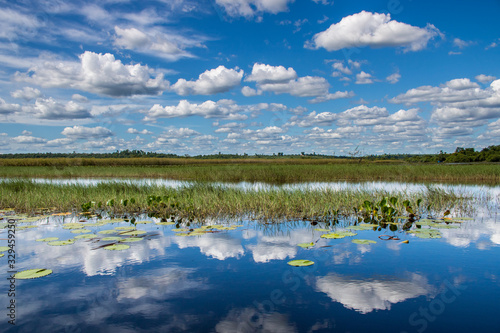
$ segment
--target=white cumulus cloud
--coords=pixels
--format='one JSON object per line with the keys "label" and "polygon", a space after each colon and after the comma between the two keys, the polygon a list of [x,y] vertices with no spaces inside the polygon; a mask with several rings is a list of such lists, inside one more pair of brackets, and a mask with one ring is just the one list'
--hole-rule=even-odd
{"label": "white cumulus cloud", "polygon": [[284,12],[288,10],[288,4],[294,2],[294,0],[216,0],[216,3],[220,6],[222,6],[228,15],[232,17],[244,17],[248,19],[255,17],[260,17],[264,13],[269,13],[276,14],[280,12]]}
{"label": "white cumulus cloud", "polygon": [[391,19],[390,14],[383,14],[363,11],[359,13],[344,17],[339,23],[333,24],[326,30],[315,35],[311,43],[305,44],[317,49],[321,47],[329,51],[334,51],[346,48],[362,47],[369,46],[374,48],[385,47],[403,47],[405,51],[418,51],[424,49],[429,41],[440,34],[439,30],[429,23],[425,28],[420,28],[396,21]]}
{"label": "white cumulus cloud", "polygon": [[29,101],[33,99],[35,99],[42,96],[42,93],[38,89],[30,87],[25,87],[22,89],[11,92],[11,96],[18,99],[25,99],[23,100]]}
{"label": "white cumulus cloud", "polygon": [[67,137],[73,139],[100,139],[109,137],[114,135],[112,131],[106,128],[99,126],[92,128],[81,126],[74,126],[72,127],[67,127],[60,133]]}
{"label": "white cumulus cloud", "polygon": [[233,69],[229,69],[223,66],[216,67],[218,68],[205,71],[204,73],[200,74],[198,79],[194,81],[187,81],[184,79],[180,79],[170,88],[180,95],[209,95],[226,92],[240,84],[244,71],[237,68]]}
{"label": "white cumulus cloud", "polygon": [[45,87],[73,88],[93,93],[115,97],[138,95],[159,95],[168,86],[168,82],[164,80],[162,73],[158,73],[155,78],[150,77],[155,73],[149,67],[138,64],[132,65],[126,65],[109,53],[101,54],[87,51],[80,55],[80,62],[69,62],[47,61],[40,65],[36,65],[30,69],[26,74],[16,73],[15,80],[33,83]]}

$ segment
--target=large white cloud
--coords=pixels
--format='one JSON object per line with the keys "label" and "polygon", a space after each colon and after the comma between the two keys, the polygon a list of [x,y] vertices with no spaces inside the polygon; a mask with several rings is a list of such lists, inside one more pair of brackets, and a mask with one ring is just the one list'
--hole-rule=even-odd
{"label": "large white cloud", "polygon": [[344,48],[363,47],[368,46],[376,48],[381,47],[403,47],[405,51],[418,51],[424,49],[429,41],[440,34],[439,30],[432,25],[428,24],[425,28],[420,28],[396,21],[391,19],[390,14],[384,14],[361,11],[363,12],[344,17],[339,23],[333,24],[326,30],[315,35],[310,46],[317,48],[322,47],[329,51],[336,51]]}
{"label": "large white cloud", "polygon": [[496,80],[491,83],[489,87],[481,89],[477,83],[471,81],[467,78],[456,79],[451,80],[437,87],[433,86],[423,86],[412,89],[389,100],[390,102],[395,103],[416,104],[414,103],[428,102],[435,106],[432,114],[431,119],[444,127],[452,127],[461,126],[466,122],[468,127],[472,127],[484,125],[487,120],[500,117],[500,80]]}
{"label": "large white cloud", "polygon": [[93,139],[106,138],[114,135],[112,131],[106,128],[99,126],[92,128],[81,126],[74,126],[72,127],[66,127],[61,133],[67,137],[73,139]]}
{"label": "large white cloud", "polygon": [[294,2],[294,0],[216,0],[217,4],[223,7],[227,14],[232,17],[237,17],[241,16],[249,19],[260,15],[265,12],[275,14],[289,10],[288,9],[288,4]]}
{"label": "large white cloud", "polygon": [[0,99],[0,115],[5,115],[13,113],[21,110],[21,106],[18,104],[12,104],[5,102],[6,101],[1,98]]}
{"label": "large white cloud", "polygon": [[45,99],[43,98],[38,98],[33,106],[27,106],[23,107],[23,111],[33,114],[37,118],[53,120],[70,119],[75,119],[90,118],[91,115],[88,109],[81,105],[73,101],[70,101],[66,103],[62,103],[57,101],[52,98]]}
{"label": "large white cloud", "polygon": [[233,100],[222,99],[216,102],[209,100],[202,103],[191,103],[186,100],[182,100],[176,105],[163,107],[157,103],[147,111],[144,120],[149,121],[153,121],[159,118],[168,118],[179,117],[200,116],[206,118],[215,118],[235,120],[243,120],[249,117],[244,113],[253,112],[281,110],[284,107],[280,104],[270,103],[262,103],[250,105],[239,105]]}
{"label": "large white cloud", "polygon": [[226,92],[240,84],[244,71],[237,68],[233,69],[228,69],[222,65],[217,68],[205,71],[204,73],[200,74],[198,79],[194,81],[187,81],[184,79],[180,79],[170,88],[180,95],[209,95]]}
{"label": "large white cloud", "polygon": [[258,63],[254,63],[251,74],[244,81],[254,81],[261,84],[270,83],[285,83],[298,77],[296,72],[291,66],[287,69],[282,66],[274,66]]}
{"label": "large white cloud", "polygon": [[18,99],[23,99],[27,101],[29,101],[33,99],[35,99],[42,96],[42,93],[38,89],[30,87],[23,87],[25,88],[21,89],[11,92],[11,96]]}
{"label": "large white cloud", "polygon": [[155,78],[151,78],[154,73],[149,67],[138,64],[132,65],[125,65],[119,60],[115,59],[114,55],[108,53],[102,54],[87,51],[80,55],[80,62],[69,62],[47,61],[42,64],[33,66],[26,74],[16,73],[15,80],[33,83],[45,87],[73,88],[98,94],[116,97],[138,95],[157,95],[167,88],[168,82],[164,80],[162,73],[158,73]]}

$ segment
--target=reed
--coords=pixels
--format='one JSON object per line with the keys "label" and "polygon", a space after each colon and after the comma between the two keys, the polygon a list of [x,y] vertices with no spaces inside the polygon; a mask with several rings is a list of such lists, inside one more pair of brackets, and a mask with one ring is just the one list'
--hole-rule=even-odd
{"label": "reed", "polygon": [[[380,191],[354,190],[291,190],[279,189],[250,191],[207,184],[199,184],[175,189],[154,185],[138,185],[119,183],[101,183],[94,186],[41,184],[26,180],[0,181],[0,208],[12,208],[19,212],[34,213],[48,207],[53,210],[78,212],[87,209],[93,211],[107,211],[115,214],[132,213],[152,213],[165,217],[173,216],[177,218],[200,219],[211,217],[241,217],[270,220],[268,219],[317,219],[334,218],[339,215],[352,216],[356,207],[360,207],[365,201],[377,201],[384,197],[398,197],[401,204],[405,199],[415,203],[419,198],[423,199],[422,207],[432,204],[433,213],[440,214],[448,209],[455,210],[458,214],[471,212],[475,203],[473,198],[458,194],[427,190],[417,193]],[[402,205],[399,209],[404,212]]]}
{"label": "reed", "polygon": [[232,164],[227,160],[218,164],[211,164],[203,160],[189,160],[188,164],[166,165],[126,165],[66,166],[62,165],[46,166],[0,166],[0,177],[10,178],[15,177],[33,178],[40,177],[52,178],[99,177],[164,178],[180,180],[237,182],[245,181],[250,182],[284,183],[309,182],[344,181],[388,181],[411,182],[446,182],[488,184],[500,184],[500,167],[496,164],[452,165],[426,164],[341,163],[318,164],[324,160],[311,160],[313,164],[297,163],[281,163],[279,159],[272,163],[267,160],[263,163],[243,163],[239,160]]}

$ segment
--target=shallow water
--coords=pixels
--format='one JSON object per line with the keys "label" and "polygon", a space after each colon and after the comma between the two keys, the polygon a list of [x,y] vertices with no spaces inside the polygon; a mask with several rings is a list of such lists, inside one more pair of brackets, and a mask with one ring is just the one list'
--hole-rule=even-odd
{"label": "shallow water", "polygon": [[[104,241],[94,242],[81,239],[69,246],[51,246],[35,239],[55,236],[64,241],[77,235],[61,228],[67,222],[79,222],[76,216],[53,216],[19,226],[36,224],[36,228],[16,231],[16,271],[43,267],[53,270],[53,274],[36,279],[15,281],[15,297],[8,297],[7,255],[0,259],[4,268],[0,282],[0,303],[4,305],[0,331],[7,332],[314,332],[499,332],[498,301],[500,294],[500,221],[492,210],[479,210],[474,220],[458,224],[456,229],[441,229],[442,239],[421,239],[402,231],[374,230],[358,230],[356,236],[339,239],[326,239],[319,237],[326,232],[313,230],[319,227],[342,230],[354,221],[341,221],[337,227],[328,227],[323,224],[312,226],[305,221],[269,225],[256,221],[233,221],[242,227],[196,236],[179,237],[172,229],[176,227],[155,225],[158,220],[143,216],[137,220],[151,220],[151,224],[138,224],[137,228],[157,235],[129,244],[131,248],[121,251],[109,251],[98,247]],[[15,298],[16,310],[16,327],[7,323],[7,304]],[[87,228],[102,238],[98,232],[130,224],[122,222]],[[308,259],[316,263],[308,267],[291,267],[286,263],[293,259]],[[359,245],[352,243],[354,238],[375,240],[377,244]],[[383,234],[399,236],[400,240],[383,241],[377,237]],[[314,241],[314,248],[304,250],[296,244]],[[7,233],[3,229],[0,237],[5,238]],[[208,224],[225,223],[209,220]],[[408,245],[400,242],[409,239]]]}

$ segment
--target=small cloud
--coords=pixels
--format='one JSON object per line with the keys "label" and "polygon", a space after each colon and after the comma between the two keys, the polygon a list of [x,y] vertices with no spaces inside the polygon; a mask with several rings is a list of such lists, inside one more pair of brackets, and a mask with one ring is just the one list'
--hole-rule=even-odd
{"label": "small cloud", "polygon": [[448,54],[451,55],[460,55],[463,53],[461,52],[453,51],[449,51]]}
{"label": "small cloud", "polygon": [[141,131],[138,130],[133,128],[129,128],[128,130],[127,128],[127,133],[133,134],[137,134],[150,135],[154,133],[145,129]]}
{"label": "small cloud", "polygon": [[495,76],[491,76],[482,74],[479,75],[474,78],[479,82],[484,83],[484,84],[489,83],[495,80],[496,80],[496,78]]}
{"label": "small cloud", "polygon": [[386,80],[392,84],[399,82],[401,75],[400,76],[399,72],[395,72],[387,77]]}
{"label": "small cloud", "polygon": [[11,92],[11,96],[17,99],[23,99],[27,101],[29,101],[37,98],[42,96],[42,93],[38,89],[30,87],[25,87],[22,89]]}
{"label": "small cloud", "polygon": [[455,38],[453,41],[454,46],[458,47],[460,49],[464,49],[474,43],[470,41],[465,41],[458,38]]}
{"label": "small cloud", "polygon": [[373,84],[372,75],[363,71],[362,71],[356,75],[356,84]]}

